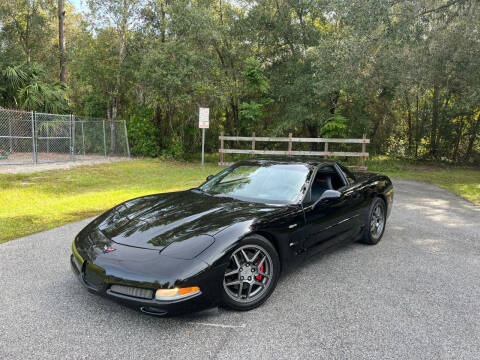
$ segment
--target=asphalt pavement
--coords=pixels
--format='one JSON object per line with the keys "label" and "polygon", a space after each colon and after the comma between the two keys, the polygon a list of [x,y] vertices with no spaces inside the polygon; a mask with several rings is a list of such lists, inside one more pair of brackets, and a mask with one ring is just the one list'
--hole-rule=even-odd
{"label": "asphalt pavement", "polygon": [[272,296],[261,308],[248,312],[237,312],[215,309],[176,318],[157,318],[148,316],[87,292],[71,273],[69,259],[73,236],[89,221],[83,221],[19,239],[0,245],[0,359],[81,359],[142,359],[189,358],[272,359],[480,359],[480,209],[451,193],[429,184],[395,179],[395,202],[384,237],[377,246],[369,246],[356,243],[337,248],[285,273]]}

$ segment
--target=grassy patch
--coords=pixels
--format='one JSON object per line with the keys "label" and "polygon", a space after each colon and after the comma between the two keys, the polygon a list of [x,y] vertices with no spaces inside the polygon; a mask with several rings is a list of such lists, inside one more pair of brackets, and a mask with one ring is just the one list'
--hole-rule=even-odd
{"label": "grassy patch", "polygon": [[[205,180],[206,175],[217,173],[221,168],[209,162],[203,170],[198,163],[163,162],[155,160],[140,160],[138,161],[122,162],[76,167],[69,170],[57,170],[30,174],[0,175],[0,243],[8,240],[44,230],[96,215],[127,199],[153,193],[174,191],[196,186]],[[476,204],[480,204],[480,169],[414,163],[382,157],[375,157],[368,160],[367,164],[370,171],[382,172],[392,177],[415,179],[431,182],[457,194]],[[211,161],[219,161],[212,157]]]}
{"label": "grassy patch", "polygon": [[401,160],[380,156],[370,158],[367,163],[369,171],[380,172],[392,177],[420,180],[429,182],[451,191],[475,204],[480,205],[480,168],[476,167],[467,167],[455,166],[444,164],[443,165],[428,163],[421,163]]}
{"label": "grassy patch", "polygon": [[218,172],[219,168],[209,163],[203,170],[199,164],[166,162],[151,160],[122,162],[77,167],[69,170],[59,170],[27,174],[5,175],[0,173],[0,243],[12,239],[48,229],[99,214],[124,200],[147,194],[179,190],[196,186],[205,180],[207,175]]}

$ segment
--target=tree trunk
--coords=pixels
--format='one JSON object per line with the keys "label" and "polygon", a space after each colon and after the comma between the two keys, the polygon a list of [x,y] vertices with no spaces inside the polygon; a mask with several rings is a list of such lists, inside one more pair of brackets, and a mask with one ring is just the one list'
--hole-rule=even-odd
{"label": "tree trunk", "polygon": [[240,128],[239,117],[239,108],[237,104],[236,103],[234,96],[232,95],[230,103],[232,118],[232,123],[234,132],[235,130],[235,135],[242,135],[237,133]]}
{"label": "tree trunk", "polygon": [[407,108],[407,127],[408,147],[408,155],[412,154],[411,153],[413,140],[412,142],[413,135],[412,122],[411,106],[407,91],[405,91],[405,100]]}
{"label": "tree trunk", "polygon": [[468,162],[471,156],[472,150],[473,150],[473,146],[478,135],[480,128],[480,116],[477,116],[477,120],[474,124],[472,123],[471,131],[470,133],[470,137],[467,149],[465,156],[465,161]]}
{"label": "tree trunk", "polygon": [[340,95],[340,92],[338,91],[333,92],[335,93],[330,94],[330,103],[331,105],[329,111],[331,115],[334,115]]}
{"label": "tree trunk", "polygon": [[[316,138],[318,135],[318,129],[316,125],[314,124],[307,124],[307,128],[309,133],[309,136],[312,138]],[[311,151],[317,151],[318,149],[318,143],[314,142],[315,143],[311,143]]]}
{"label": "tree trunk", "polygon": [[452,155],[452,159],[455,163],[457,161],[458,155],[459,146],[461,139],[463,131],[464,125],[464,118],[462,115],[460,126],[459,126],[456,139],[453,152]]}
{"label": "tree trunk", "polygon": [[59,49],[60,55],[59,53],[60,75],[60,82],[66,83],[66,71],[65,62],[66,58],[65,53],[65,38],[64,29],[65,19],[64,0],[58,0],[58,9],[59,31]]}
{"label": "tree trunk", "polygon": [[430,138],[430,149],[431,155],[435,158],[437,154],[437,141],[436,143],[437,138],[438,120],[439,116],[438,95],[438,85],[434,83],[432,102],[432,122]]}
{"label": "tree trunk", "polygon": [[419,124],[419,100],[418,93],[417,91],[416,98],[416,103],[415,122],[415,158],[419,157],[418,156],[418,146],[420,137]]}
{"label": "tree trunk", "polygon": [[[127,14],[124,14],[122,21],[120,25],[120,37],[118,65],[115,87],[113,104],[112,109],[111,136],[111,152],[115,154],[116,148],[116,134],[115,130],[118,111],[119,107],[120,99],[122,68],[125,55],[126,38],[127,26]],[[123,4],[124,8],[124,12],[127,7],[126,1],[124,0]]]}
{"label": "tree trunk", "polygon": [[112,107],[112,119],[110,122],[110,151],[112,155],[115,154],[116,150],[116,124],[115,119],[117,118],[117,114],[118,106],[115,98],[115,100]]}
{"label": "tree trunk", "polygon": [[166,37],[166,10],[165,12],[163,1],[160,6],[161,10],[161,42],[164,43],[165,43]]}

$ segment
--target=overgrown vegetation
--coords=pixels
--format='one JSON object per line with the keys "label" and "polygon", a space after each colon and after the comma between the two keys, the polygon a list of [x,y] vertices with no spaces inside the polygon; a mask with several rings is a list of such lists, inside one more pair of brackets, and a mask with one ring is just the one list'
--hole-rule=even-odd
{"label": "overgrown vegetation", "polygon": [[[86,10],[80,14],[69,2],[65,3],[65,16],[60,18],[65,30],[66,54],[58,40],[59,16],[58,6],[63,6],[64,0],[8,0],[0,4],[0,106],[46,111],[61,110],[81,115],[127,119],[133,154],[184,158],[200,149],[201,136],[197,126],[198,106],[208,106],[211,110],[211,127],[207,133],[207,151],[213,152],[217,147],[220,130],[233,135],[286,135],[291,132],[296,136],[361,137],[364,133],[373,140],[368,149],[373,154],[391,155],[407,158],[466,163],[479,162],[480,102],[480,3],[475,0],[379,0],[357,1],[318,0],[308,1],[249,0],[243,1],[208,0],[88,0]],[[16,76],[23,81],[13,81],[13,72],[31,74],[34,69],[42,69],[44,75]],[[66,87],[58,86],[60,68],[66,69]]]}

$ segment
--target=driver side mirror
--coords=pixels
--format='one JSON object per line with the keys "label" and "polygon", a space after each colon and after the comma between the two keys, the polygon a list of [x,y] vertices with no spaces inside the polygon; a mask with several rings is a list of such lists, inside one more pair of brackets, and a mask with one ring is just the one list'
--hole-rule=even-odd
{"label": "driver side mirror", "polygon": [[336,190],[325,190],[318,200],[314,203],[313,208],[314,208],[321,202],[327,200],[333,200],[340,199],[342,195],[342,193]]}
{"label": "driver side mirror", "polygon": [[214,176],[215,175],[208,175],[206,179],[206,181],[207,181],[211,180]]}

